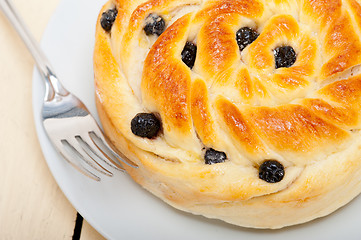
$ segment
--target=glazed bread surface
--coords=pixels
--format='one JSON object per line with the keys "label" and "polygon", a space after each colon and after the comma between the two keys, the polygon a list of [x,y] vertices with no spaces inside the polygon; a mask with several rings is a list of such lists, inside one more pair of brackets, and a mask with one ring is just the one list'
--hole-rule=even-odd
{"label": "glazed bread surface", "polygon": [[[257,228],[277,228],[302,223],[329,214],[349,202],[361,192],[361,143],[360,122],[361,73],[359,65],[361,61],[361,3],[356,0],[177,0],[111,0],[102,7],[97,21],[94,63],[97,108],[104,130],[118,150],[140,167],[135,169],[124,165],[130,176],[143,187],[174,207],[189,212],[223,220],[236,225]],[[152,113],[162,125],[154,137],[142,137],[135,134],[131,127],[132,121],[138,113]],[[262,167],[271,161],[278,163],[280,176],[275,179],[261,177]],[[241,48],[237,33],[242,28],[253,32],[256,39]],[[146,32],[146,24],[161,20],[164,25],[160,32]],[[191,65],[182,57],[188,44],[196,47]],[[106,30],[102,24],[108,10],[113,10],[115,16]],[[222,156],[220,162],[206,162],[210,149],[217,153],[215,158]]]}

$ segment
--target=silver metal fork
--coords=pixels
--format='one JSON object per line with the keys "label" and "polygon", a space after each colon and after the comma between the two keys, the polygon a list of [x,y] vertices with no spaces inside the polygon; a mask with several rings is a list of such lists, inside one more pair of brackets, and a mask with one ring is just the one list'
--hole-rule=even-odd
{"label": "silver metal fork", "polygon": [[0,0],[0,8],[18,33],[31,53],[44,80],[45,86],[45,96],[42,111],[43,126],[49,138],[57,150],[68,162],[82,173],[95,180],[100,181],[99,173],[109,176],[113,175],[108,166],[112,169],[124,170],[119,160],[128,165],[133,167],[137,167],[133,162],[119,156],[110,146],[98,125],[96,121],[83,103],[79,99],[64,88],[56,76],[48,60],[25,26],[22,20],[19,16],[10,0]]}

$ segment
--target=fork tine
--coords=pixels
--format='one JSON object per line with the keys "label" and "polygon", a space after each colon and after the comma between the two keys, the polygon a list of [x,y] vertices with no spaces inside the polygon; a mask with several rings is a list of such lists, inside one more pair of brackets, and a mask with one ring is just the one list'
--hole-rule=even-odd
{"label": "fork tine", "polygon": [[114,168],[124,170],[122,164],[110,151],[107,146],[106,147],[100,138],[96,136],[96,135],[93,131],[88,133],[89,136],[92,141],[93,145],[97,149],[105,156],[106,156],[109,161],[106,163],[108,164]]}
{"label": "fork tine", "polygon": [[[107,166],[114,168],[118,170],[123,171],[125,170],[119,162],[119,166],[105,153],[98,148],[97,145],[95,145],[93,141],[89,135],[84,135],[86,136],[80,135],[82,136],[77,136],[75,137],[81,145],[84,150],[89,154],[95,155],[96,157],[97,158],[106,164],[107,164]],[[93,159],[95,158],[93,157],[92,157]]]}
{"label": "fork tine", "polygon": [[75,161],[75,159],[74,157],[69,151],[66,147],[63,142],[59,141],[59,143],[54,143],[56,146],[58,150],[58,151],[67,162],[77,170],[86,176],[94,180],[99,181],[102,179],[87,169],[82,165],[80,161]]}
{"label": "fork tine", "polygon": [[62,140],[63,144],[66,144],[68,147],[73,153],[75,155],[89,166],[93,168],[95,170],[105,175],[109,176],[113,176],[113,174],[107,170],[102,166],[94,159],[93,160],[92,156],[87,153],[78,142],[75,137],[70,139],[64,140]]}
{"label": "fork tine", "polygon": [[120,164],[119,160],[120,161],[126,164],[131,167],[136,168],[138,168],[138,165],[137,165],[133,162],[124,156],[125,157],[121,157],[115,150],[112,150],[116,148],[110,146],[110,141],[108,142],[105,138],[105,137],[100,130],[94,130],[90,132],[89,131],[89,136],[90,136],[94,143],[98,148],[98,149],[113,160],[112,163]]}

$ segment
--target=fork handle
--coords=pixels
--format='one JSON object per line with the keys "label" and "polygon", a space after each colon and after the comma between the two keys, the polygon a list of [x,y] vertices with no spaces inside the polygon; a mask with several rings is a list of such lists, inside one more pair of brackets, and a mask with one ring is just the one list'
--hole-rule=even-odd
{"label": "fork handle", "polygon": [[65,96],[69,94],[69,93],[62,85],[56,76],[51,66],[49,61],[41,49],[38,43],[34,39],[32,35],[29,32],[23,21],[17,12],[11,1],[12,0],[0,0],[0,8],[19,35],[32,55],[41,74],[44,80],[45,86],[45,100],[48,101],[53,99],[57,95]]}

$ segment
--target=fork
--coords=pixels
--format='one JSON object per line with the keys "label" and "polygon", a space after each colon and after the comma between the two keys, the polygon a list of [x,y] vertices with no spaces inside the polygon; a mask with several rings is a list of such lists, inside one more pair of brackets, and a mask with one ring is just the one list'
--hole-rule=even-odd
{"label": "fork", "polygon": [[110,143],[105,136],[94,118],[83,103],[74,95],[64,88],[59,80],[56,76],[48,60],[25,26],[10,0],[0,0],[0,8],[18,33],[32,55],[45,84],[45,94],[42,111],[42,120],[44,129],[56,150],[62,155],[64,159],[83,174],[97,181],[101,180],[100,174],[107,176],[113,176],[113,173],[108,169],[114,169],[124,171],[122,164],[123,163],[135,168],[138,166],[124,157],[120,157],[120,153],[115,152],[112,148]]}

